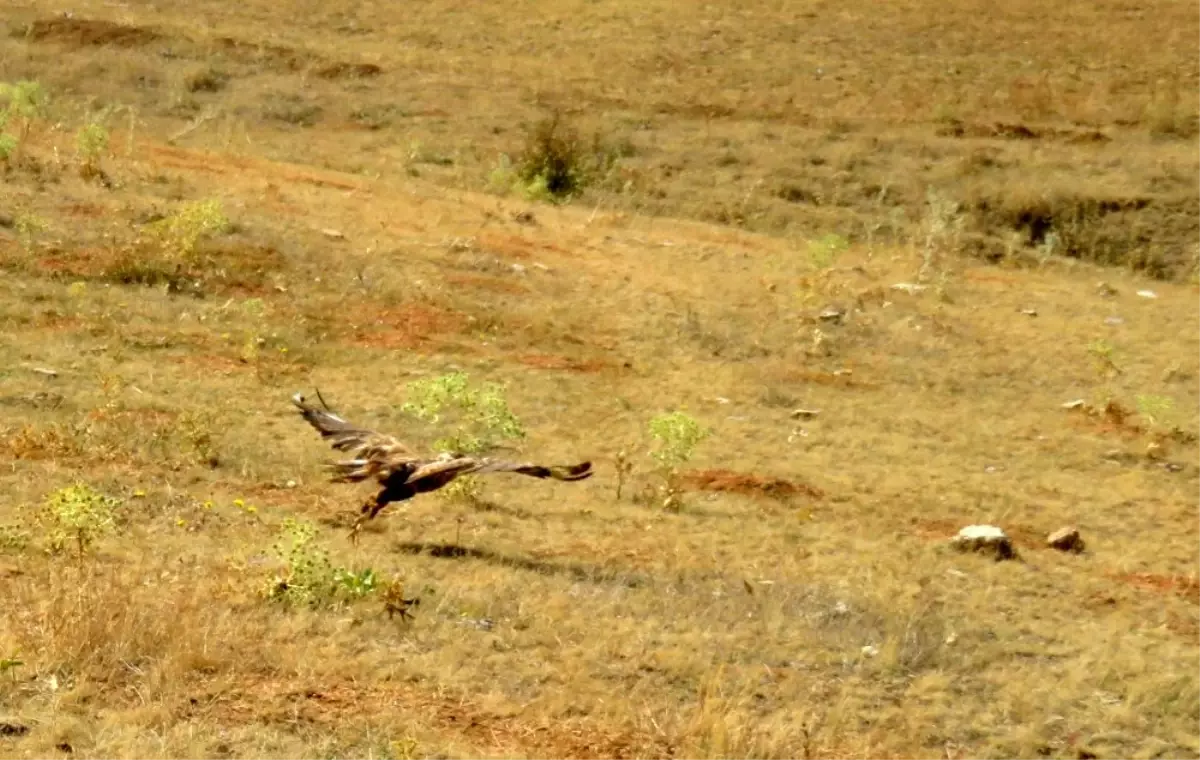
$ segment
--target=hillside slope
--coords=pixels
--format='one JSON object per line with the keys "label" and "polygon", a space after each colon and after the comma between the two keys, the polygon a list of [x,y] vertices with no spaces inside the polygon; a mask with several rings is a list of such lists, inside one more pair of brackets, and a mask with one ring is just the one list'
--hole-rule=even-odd
{"label": "hillside slope", "polygon": [[[669,76],[626,96],[628,112],[658,125],[657,149],[640,142],[623,163],[635,186],[590,188],[581,202],[560,206],[482,192],[492,153],[442,162],[394,126],[344,132],[330,115],[379,97],[403,60],[450,101],[420,105],[461,114],[453,85],[483,64],[459,50],[496,23],[531,89],[548,85],[527,70],[555,37],[524,18],[527,39],[476,10],[455,38],[424,17],[359,33],[361,44],[324,42],[317,29],[363,24],[371,9],[337,21],[296,5],[298,20],[283,26],[270,3],[195,3],[191,15],[80,3],[69,20],[39,1],[13,11],[3,81],[35,77],[54,98],[25,134],[0,187],[0,408],[0,599],[0,755],[18,756],[696,757],[1194,756],[1200,753],[1200,588],[1196,567],[1200,309],[1186,256],[1194,254],[1193,206],[1196,151],[1187,118],[1152,138],[1145,123],[1103,122],[1112,144],[929,134],[933,128],[882,107],[847,138],[859,161],[881,135],[894,134],[886,176],[925,161],[934,174],[957,158],[921,158],[923,146],[957,145],[1070,188],[1108,187],[1127,223],[1171,222],[1139,249],[1152,259],[1109,268],[1039,240],[1017,240],[1003,258],[982,256],[993,237],[960,185],[906,192],[902,213],[821,201],[799,210],[781,194],[741,220],[708,212],[737,202],[753,172],[727,182],[705,165],[682,166],[679,186],[639,187],[649,161],[677,161],[703,130],[740,130],[746,150],[792,127],[736,103],[723,113],[663,115],[646,104],[682,97]],[[326,483],[322,466],[334,453],[296,416],[288,397],[317,388],[347,418],[429,445],[446,430],[405,413],[411,383],[453,371],[498,384],[526,432],[518,456],[556,463],[592,459],[598,475],[579,484],[495,476],[473,503],[423,495],[348,543],[346,528],[369,489]],[[273,552],[291,519],[310,522],[331,563],[402,584],[414,619],[390,616],[382,588],[312,609],[266,598],[285,568]],[[681,409],[713,431],[681,470],[682,504],[667,509],[655,489],[649,420]],[[77,482],[117,499],[112,525],[79,555],[72,531],[59,552],[48,496]],[[89,105],[73,81],[135,109],[108,114],[109,147],[82,173],[75,139]],[[947,539],[969,523],[999,524],[1014,538],[1020,559],[1002,562],[947,551]],[[325,110],[310,126],[243,109],[281,107],[279,98],[254,99],[264,85],[297,89]],[[597,102],[604,58],[577,70],[577,111]],[[1067,524],[1079,526],[1088,550],[1070,555],[1045,548],[1045,535]],[[467,146],[485,127],[444,118],[447,141]],[[829,151],[849,150],[836,125],[807,123]],[[717,28],[746,35],[766,16],[728,14]],[[673,20],[665,4],[636,18],[666,36]],[[978,102],[958,123],[1012,122]],[[197,100],[191,114],[169,114],[164,89]],[[523,91],[498,87],[488,113],[505,98],[534,114]],[[140,77],[181,77],[136,95],[129,87]],[[213,69],[237,84],[212,85],[182,78]],[[1033,127],[1063,129],[1069,115],[1051,113]],[[872,180],[831,172],[829,189]],[[628,19],[595,20],[596,40]],[[419,43],[443,51],[434,63],[409,49]],[[1068,38],[1060,50],[1084,56],[1086,39]],[[848,111],[849,85],[825,94]],[[200,35],[206,12],[230,18]],[[884,63],[864,61],[857,77],[877,76]],[[634,467],[617,499],[619,461]],[[244,44],[215,42],[235,26]],[[230,224],[206,233],[219,208]]]}

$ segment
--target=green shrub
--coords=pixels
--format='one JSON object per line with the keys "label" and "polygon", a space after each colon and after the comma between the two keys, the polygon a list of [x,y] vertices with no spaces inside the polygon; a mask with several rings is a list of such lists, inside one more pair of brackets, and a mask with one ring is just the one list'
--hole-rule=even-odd
{"label": "green shrub", "polygon": [[[449,434],[434,443],[434,449],[443,452],[465,454],[479,453],[500,445],[504,441],[524,438],[525,432],[519,420],[511,411],[505,398],[505,388],[490,382],[474,388],[467,373],[453,372],[437,377],[413,382],[407,387],[409,400],[401,407],[402,411],[432,424],[449,428]],[[469,476],[456,479],[438,492],[446,497],[457,500],[470,500],[478,498],[480,489],[478,479]]]}
{"label": "green shrub", "polygon": [[67,545],[74,545],[80,558],[101,536],[114,532],[116,525],[116,509],[120,504],[119,500],[100,493],[85,483],[77,483],[49,494],[44,501],[38,520],[47,536],[49,549],[56,553],[64,550]]}

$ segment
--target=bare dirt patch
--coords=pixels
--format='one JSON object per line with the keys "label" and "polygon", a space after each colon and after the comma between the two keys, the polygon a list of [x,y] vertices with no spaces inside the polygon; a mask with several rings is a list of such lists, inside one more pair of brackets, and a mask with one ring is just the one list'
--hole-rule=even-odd
{"label": "bare dirt patch", "polygon": [[1200,579],[1194,576],[1188,576],[1176,574],[1160,574],[1144,573],[1122,573],[1110,574],[1112,578],[1140,589],[1165,594],[1174,594],[1196,604],[1200,604]]}
{"label": "bare dirt patch", "polygon": [[691,471],[682,474],[683,482],[694,490],[732,493],[780,500],[799,495],[815,500],[825,499],[824,491],[804,483],[797,483],[780,478],[720,469],[709,470]]}
{"label": "bare dirt patch", "polygon": [[413,303],[397,307],[376,307],[366,304],[357,304],[339,317],[339,321],[348,327],[351,342],[356,345],[374,348],[427,348],[435,345],[440,338],[460,333],[469,327],[470,323],[466,315],[431,305]]}

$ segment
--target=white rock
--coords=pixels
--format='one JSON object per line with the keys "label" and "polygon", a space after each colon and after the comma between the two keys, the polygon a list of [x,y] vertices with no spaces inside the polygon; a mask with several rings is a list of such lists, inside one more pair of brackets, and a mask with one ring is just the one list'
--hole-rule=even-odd
{"label": "white rock", "polygon": [[793,419],[810,419],[815,417],[819,414],[819,410],[799,408],[792,411],[790,415]]}
{"label": "white rock", "polygon": [[1155,299],[1158,298],[1157,293],[1151,290],[1139,290],[1136,294],[1140,297],[1151,299]]}
{"label": "white rock", "polygon": [[951,541],[952,546],[960,551],[991,554],[998,560],[1015,558],[1015,552],[1011,540],[1003,530],[995,526],[987,525],[971,525],[963,528]]}
{"label": "white rock", "polygon": [[898,283],[891,286],[893,290],[905,292],[910,294],[914,294],[926,290],[927,286],[919,284],[909,283]]}

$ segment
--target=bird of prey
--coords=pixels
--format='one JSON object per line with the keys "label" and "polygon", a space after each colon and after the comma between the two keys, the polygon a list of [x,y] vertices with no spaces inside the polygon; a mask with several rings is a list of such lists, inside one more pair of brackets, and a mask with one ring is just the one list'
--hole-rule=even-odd
{"label": "bird of prey", "polygon": [[459,453],[444,453],[434,456],[421,456],[392,436],[356,426],[331,411],[318,393],[323,409],[309,403],[299,392],[291,398],[302,416],[335,450],[346,452],[349,458],[331,464],[331,482],[346,483],[375,479],[382,488],[364,503],[351,531],[351,540],[357,542],[358,532],[364,522],[374,518],[389,504],[410,499],[416,495],[441,489],[459,476],[510,472],[543,479],[548,478],[564,481],[576,481],[588,478],[593,474],[590,461],[572,465],[541,465]]}

